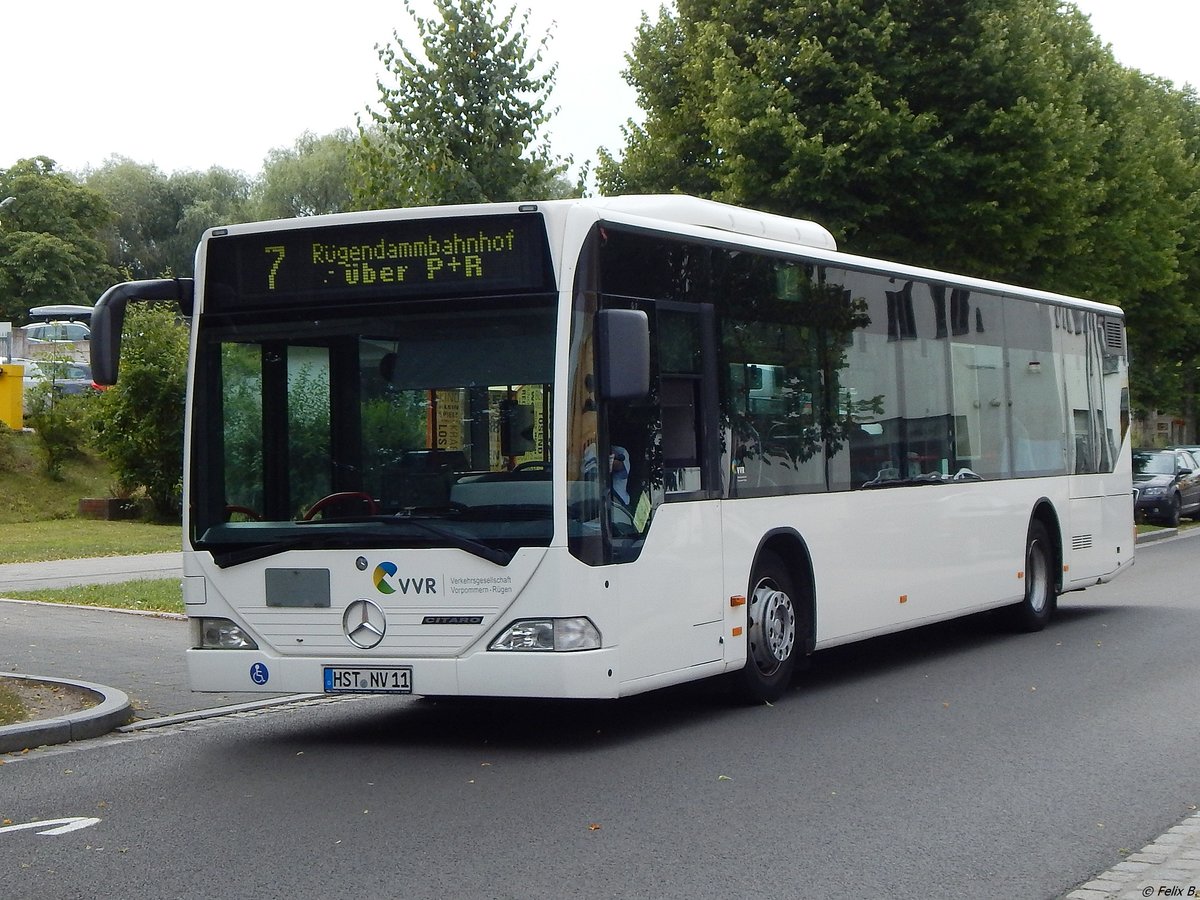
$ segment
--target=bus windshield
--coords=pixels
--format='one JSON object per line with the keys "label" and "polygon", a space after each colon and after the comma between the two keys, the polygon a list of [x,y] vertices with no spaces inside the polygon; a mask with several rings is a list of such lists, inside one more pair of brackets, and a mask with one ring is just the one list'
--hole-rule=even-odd
{"label": "bus windshield", "polygon": [[553,511],[549,446],[555,315],[552,296],[413,304],[376,304],[348,315],[345,309],[313,308],[257,314],[214,314],[201,319],[195,379],[191,500],[191,540],[228,564],[295,547],[382,546],[454,546],[503,563],[521,546],[550,544]]}

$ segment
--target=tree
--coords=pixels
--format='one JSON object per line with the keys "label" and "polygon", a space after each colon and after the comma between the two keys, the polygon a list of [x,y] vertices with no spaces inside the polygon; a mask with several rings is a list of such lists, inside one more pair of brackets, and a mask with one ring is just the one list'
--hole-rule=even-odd
{"label": "tree", "polygon": [[270,151],[261,174],[252,191],[251,203],[254,219],[286,218],[340,212],[350,209],[353,182],[355,175],[354,161],[358,138],[351,129],[341,129],[320,137],[307,131],[297,139],[292,148],[277,148]]}
{"label": "tree", "polygon": [[103,195],[116,214],[105,234],[109,262],[131,279],[156,277],[172,269],[172,261],[168,258],[165,242],[176,232],[176,212],[171,202],[167,177],[156,166],[141,164],[125,157],[115,156],[109,158],[101,167],[86,174],[87,185]]}
{"label": "tree", "polygon": [[551,35],[544,35],[530,55],[527,13],[517,22],[515,6],[498,22],[493,0],[434,0],[438,17],[426,19],[415,14],[410,0],[405,0],[405,9],[416,25],[423,49],[422,56],[407,48],[394,31],[397,46],[375,47],[395,84],[378,81],[382,109],[368,109],[369,124],[360,123],[359,179],[354,188],[354,204],[359,208],[535,199],[562,193],[562,176],[569,163],[554,156],[540,131],[556,110],[548,106],[557,66],[537,74]]}
{"label": "tree", "polygon": [[24,322],[31,307],[53,304],[91,304],[114,279],[115,271],[105,263],[105,250],[99,236],[113,214],[102,196],[57,170],[55,162],[45,157],[21,160],[7,170],[0,170],[0,200],[12,199],[0,212],[0,320]]}
{"label": "tree", "polygon": [[176,231],[167,244],[176,268],[162,274],[179,275],[192,274],[195,250],[204,231],[215,226],[241,223],[252,220],[249,203],[251,187],[250,181],[240,172],[214,166],[204,172],[189,171],[173,173],[169,180],[172,201],[178,212]]}
{"label": "tree", "polygon": [[677,14],[663,10],[655,23],[644,18],[625,73],[646,113],[644,125],[627,124],[622,157],[603,154],[597,177],[605,193],[680,191],[821,221],[835,233],[843,249],[1126,304],[1138,357],[1135,380],[1140,402],[1151,404],[1169,394],[1169,367],[1178,368],[1178,341],[1159,342],[1159,323],[1189,324],[1197,312],[1185,280],[1187,236],[1195,234],[1196,152],[1184,138],[1181,120],[1196,113],[1167,86],[1120,67],[1077,10],[1056,0],[782,0],[677,0]]}
{"label": "tree", "polygon": [[[1168,89],[1160,99],[1169,109],[1163,114],[1165,119],[1178,125],[1183,154],[1190,164],[1186,166],[1186,176],[1171,182],[1171,188],[1187,197],[1188,211],[1179,233],[1177,257],[1178,278],[1174,290],[1186,309],[1187,317],[1166,325],[1156,333],[1152,327],[1139,343],[1165,331],[1179,341],[1174,347],[1178,364],[1174,371],[1175,379],[1164,379],[1179,392],[1175,403],[1159,403],[1161,407],[1183,412],[1186,419],[1198,429],[1193,435],[1193,439],[1200,435],[1200,423],[1197,416],[1197,396],[1200,392],[1200,312],[1197,308],[1197,288],[1200,284],[1200,191],[1200,103],[1194,90],[1189,87],[1183,90]],[[1147,110],[1147,116],[1155,116],[1158,110]]]}
{"label": "tree", "polygon": [[97,450],[113,464],[122,490],[130,493],[142,487],[152,505],[155,517],[166,522],[179,516],[182,481],[184,406],[188,345],[188,327],[179,321],[175,310],[167,306],[130,305],[125,318],[119,383],[93,399],[91,420]]}
{"label": "tree", "polygon": [[1121,304],[1129,319],[1128,340],[1132,364],[1135,406],[1181,410],[1195,392],[1195,359],[1200,347],[1200,299],[1195,294],[1200,278],[1195,245],[1200,233],[1200,170],[1196,144],[1185,137],[1187,119],[1200,124],[1194,99],[1175,91],[1170,85],[1123,68],[1103,84],[1105,93],[1097,97],[1107,135],[1098,161],[1096,179],[1104,189],[1093,210],[1086,233],[1090,252],[1077,258],[1078,267],[1069,283],[1071,291]]}
{"label": "tree", "polygon": [[109,262],[131,279],[153,278],[166,275],[191,276],[195,251],[202,231],[210,227],[248,221],[250,182],[240,173],[217,167],[202,172],[186,171],[165,175],[154,165],[142,164],[120,156],[109,158],[101,167],[86,173],[86,184],[104,197],[115,212],[115,218],[105,234]]}
{"label": "tree", "polygon": [[624,159],[603,158],[599,174],[604,191],[684,190],[791,215],[818,218],[852,250],[996,276],[1021,270],[1040,236],[1052,225],[1076,227],[1080,188],[1095,154],[1088,146],[1090,120],[1075,96],[1077,85],[1063,81],[1060,62],[1042,44],[1044,21],[1055,0],[977,0],[946,5],[922,0],[791,0],[782,4],[756,0],[680,0],[678,16],[662,11],[657,25],[644,21],[630,60],[629,79],[647,113],[645,126],[628,126]]}

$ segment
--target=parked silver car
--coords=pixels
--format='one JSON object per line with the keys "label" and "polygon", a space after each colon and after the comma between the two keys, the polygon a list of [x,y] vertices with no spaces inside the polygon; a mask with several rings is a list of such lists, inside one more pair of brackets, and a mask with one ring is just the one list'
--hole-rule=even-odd
{"label": "parked silver car", "polygon": [[88,325],[81,322],[67,321],[29,323],[21,328],[28,343],[55,343],[85,341],[90,339],[90,329]]}

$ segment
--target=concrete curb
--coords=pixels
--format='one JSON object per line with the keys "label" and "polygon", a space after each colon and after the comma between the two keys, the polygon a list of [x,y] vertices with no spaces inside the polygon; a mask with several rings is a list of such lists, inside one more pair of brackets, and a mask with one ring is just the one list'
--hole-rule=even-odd
{"label": "concrete curb", "polygon": [[1136,541],[1137,544],[1144,544],[1173,538],[1180,535],[1179,529],[1175,528],[1165,528],[1158,531],[1144,533],[1137,536]]}
{"label": "concrete curb", "polygon": [[1200,811],[1187,817],[1153,842],[1064,896],[1064,900],[1134,900],[1146,897],[1195,897],[1200,887]]}
{"label": "concrete curb", "polygon": [[128,696],[120,690],[97,684],[56,678],[9,673],[4,673],[4,677],[49,685],[60,685],[94,694],[99,701],[96,706],[66,715],[20,723],[0,727],[0,753],[7,753],[41,746],[97,737],[108,733],[130,720],[132,713],[132,707]]}
{"label": "concrete curb", "polygon": [[137,720],[118,727],[114,730],[124,734],[172,725],[187,723],[260,710],[319,699],[332,700],[366,695],[289,694],[236,704],[190,711],[172,715]]}

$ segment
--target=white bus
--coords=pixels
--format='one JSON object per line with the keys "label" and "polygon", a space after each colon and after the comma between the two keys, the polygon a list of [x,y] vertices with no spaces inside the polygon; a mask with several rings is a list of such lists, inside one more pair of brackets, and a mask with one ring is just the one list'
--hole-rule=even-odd
{"label": "white bus", "polygon": [[749,699],[778,697],[799,664],[816,650],[1003,606],[1021,628],[1041,629],[1062,593],[1107,581],[1132,564],[1134,543],[1124,318],[1115,306],[838,253],[829,232],[814,224],[680,196],[644,196],[368,212],[210,229],[199,244],[195,279],[119,284],[98,301],[93,317],[93,374],[102,384],[116,381],[123,313],[129,300],[178,300],[192,319],[184,493],[184,599],[191,622],[190,677],[194,690],[610,698],[726,673]]}

